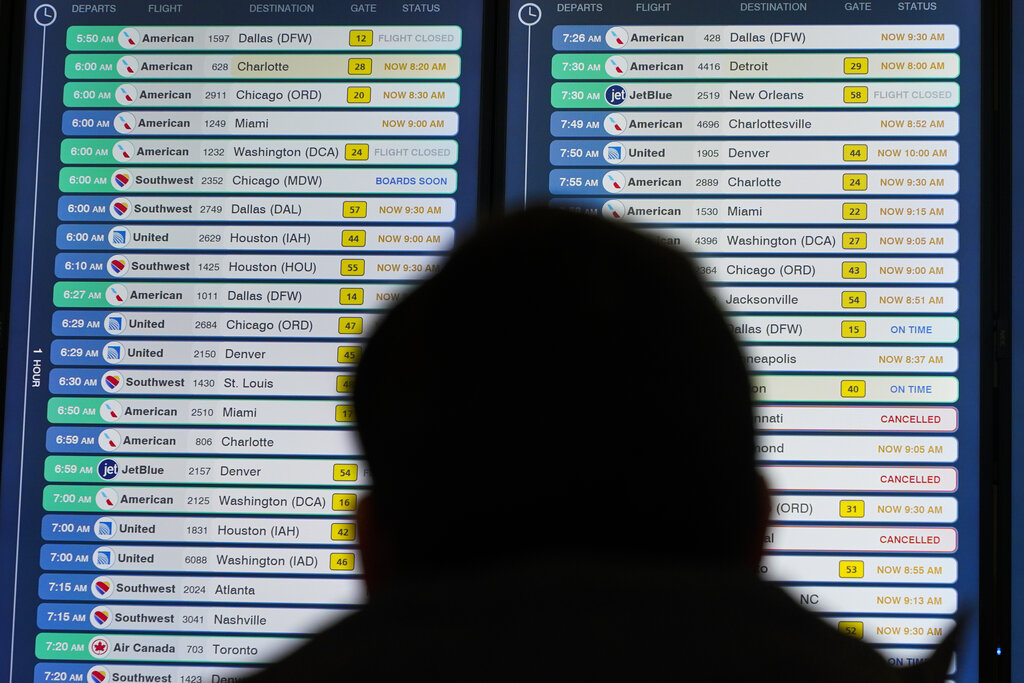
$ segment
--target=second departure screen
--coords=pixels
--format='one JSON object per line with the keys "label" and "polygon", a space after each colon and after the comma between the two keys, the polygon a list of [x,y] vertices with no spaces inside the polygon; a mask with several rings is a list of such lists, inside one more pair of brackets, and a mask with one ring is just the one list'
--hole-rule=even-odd
{"label": "second departure screen", "polygon": [[[730,3],[514,3],[510,10],[506,207],[543,203],[627,222],[661,242],[691,251],[740,343],[752,376],[760,467],[774,495],[761,572],[839,631],[872,644],[894,665],[909,665],[925,657],[953,626],[960,607],[978,604],[979,432],[979,121],[978,8],[975,3],[839,2]],[[970,624],[949,678],[977,681],[977,632]],[[694,510],[694,524],[714,510]],[[680,481],[680,501],[685,503],[687,484]]]}

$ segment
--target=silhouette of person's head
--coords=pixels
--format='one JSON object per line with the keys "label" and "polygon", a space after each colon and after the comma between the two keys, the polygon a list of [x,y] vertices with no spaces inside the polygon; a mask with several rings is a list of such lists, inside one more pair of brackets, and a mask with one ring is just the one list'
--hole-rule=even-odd
{"label": "silhouette of person's head", "polygon": [[584,552],[619,560],[635,555],[678,559],[702,565],[749,566],[758,559],[766,505],[762,482],[755,472],[749,384],[738,346],[687,256],[646,236],[593,217],[550,210],[532,210],[483,226],[457,249],[440,271],[390,311],[367,345],[356,382],[355,403],[360,433],[374,484],[373,500],[360,520],[372,570],[395,576],[515,560],[546,553]]}

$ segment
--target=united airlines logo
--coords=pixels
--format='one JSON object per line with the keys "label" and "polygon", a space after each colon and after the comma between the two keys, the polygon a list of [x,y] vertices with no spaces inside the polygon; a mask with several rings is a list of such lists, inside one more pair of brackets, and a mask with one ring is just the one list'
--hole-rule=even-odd
{"label": "united airlines logo", "polygon": [[114,247],[127,245],[130,239],[127,229],[113,228],[108,234],[108,242]]}
{"label": "united airlines logo", "polygon": [[111,334],[120,334],[124,332],[125,328],[125,319],[123,315],[115,313],[107,315],[104,321],[104,327],[107,332]]}
{"label": "united airlines logo", "polygon": [[99,538],[105,540],[113,537],[116,533],[116,523],[114,519],[110,517],[103,517],[95,521],[93,529],[95,534]]}
{"label": "united airlines logo", "polygon": [[114,563],[114,552],[112,548],[105,546],[101,546],[94,551],[93,556],[93,562],[96,567],[102,569],[109,569]]}

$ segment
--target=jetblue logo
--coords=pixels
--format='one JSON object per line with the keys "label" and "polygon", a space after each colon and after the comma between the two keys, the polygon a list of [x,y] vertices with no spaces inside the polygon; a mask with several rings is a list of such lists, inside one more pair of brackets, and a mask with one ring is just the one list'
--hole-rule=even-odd
{"label": "jetblue logo", "polygon": [[605,98],[608,103],[612,105],[619,105],[625,102],[627,93],[625,88],[621,85],[613,84],[608,87],[605,91]]}
{"label": "jetblue logo", "polygon": [[109,480],[113,479],[118,475],[119,469],[118,463],[112,459],[104,459],[97,465],[97,472],[102,479]]}

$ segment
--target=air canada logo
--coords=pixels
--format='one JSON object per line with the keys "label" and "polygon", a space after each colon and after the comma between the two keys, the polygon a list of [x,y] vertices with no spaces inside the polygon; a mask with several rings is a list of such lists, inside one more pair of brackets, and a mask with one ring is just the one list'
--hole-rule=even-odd
{"label": "air canada logo", "polygon": [[623,86],[616,84],[612,84],[605,89],[605,99],[609,104],[617,106],[622,104],[626,101],[627,91]]}
{"label": "air canada logo", "polygon": [[90,640],[89,647],[90,654],[96,657],[105,657],[109,654],[110,648],[109,642],[104,638],[97,636]]}

